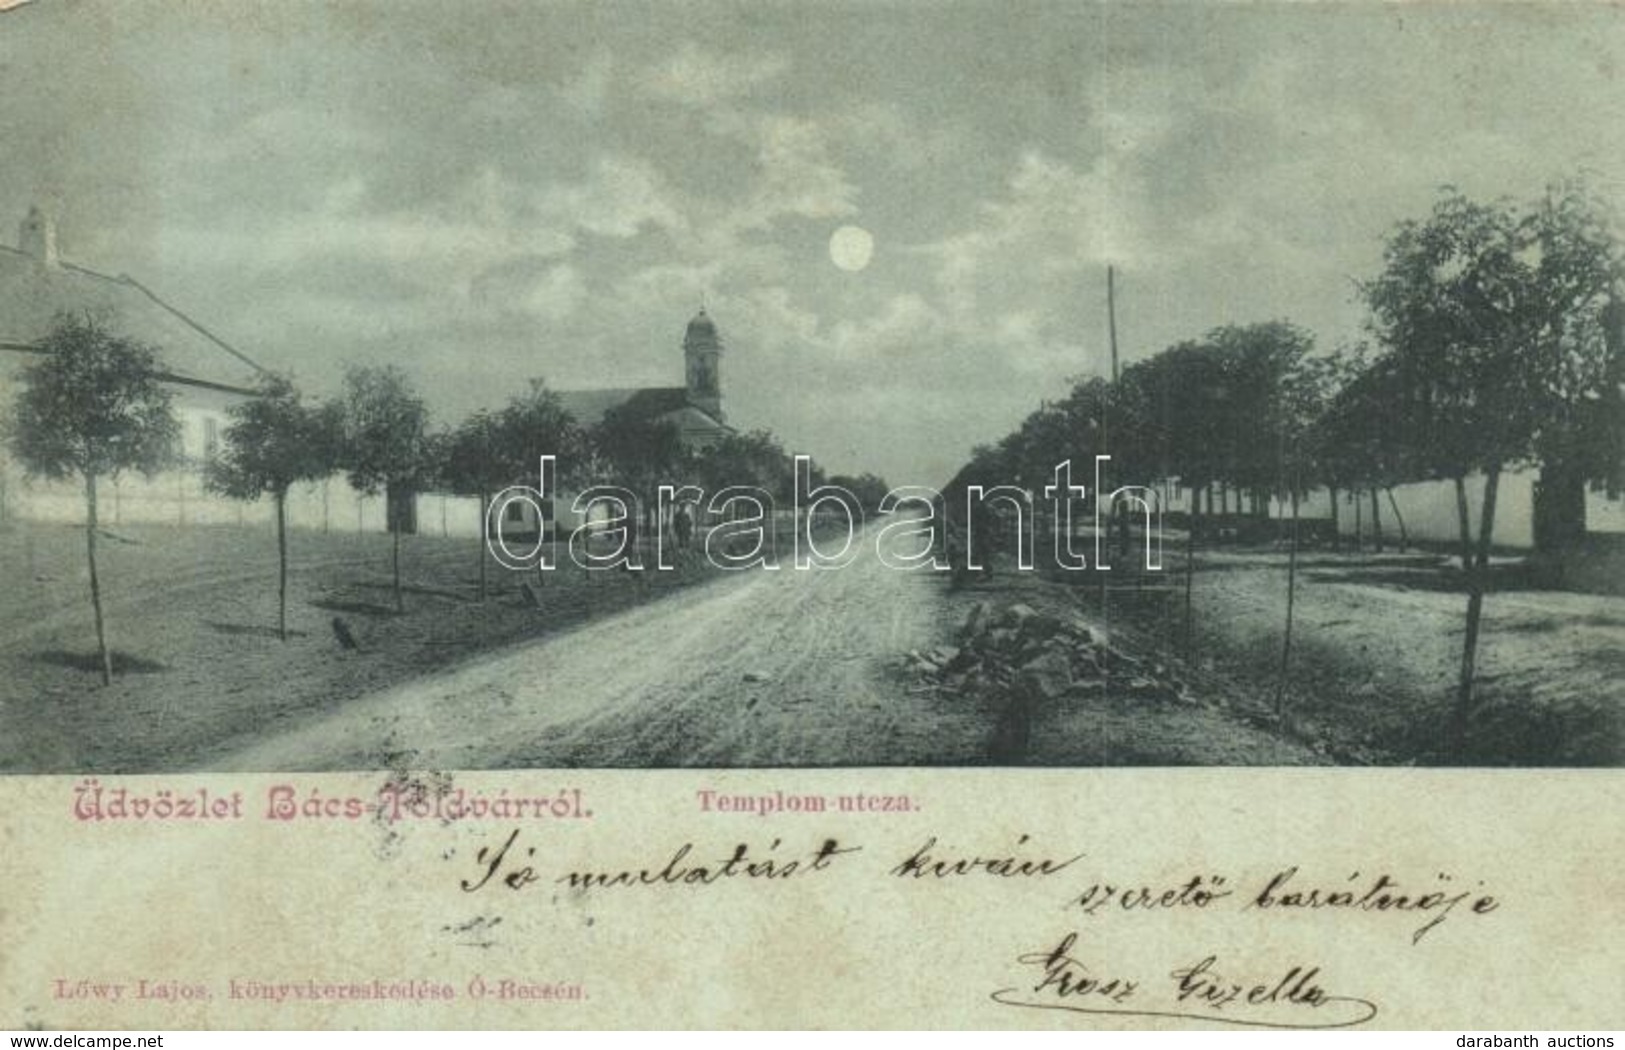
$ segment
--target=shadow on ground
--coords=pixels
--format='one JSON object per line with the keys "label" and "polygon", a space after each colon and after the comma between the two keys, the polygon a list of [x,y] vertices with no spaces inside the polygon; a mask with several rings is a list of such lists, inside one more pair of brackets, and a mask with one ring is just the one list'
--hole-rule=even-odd
{"label": "shadow on ground", "polygon": [[[97,652],[80,652],[64,650],[48,650],[28,655],[30,661],[39,664],[98,674],[103,666],[100,656]],[[153,674],[168,671],[169,667],[162,663],[138,657],[122,651],[114,651],[111,655],[114,674]]]}

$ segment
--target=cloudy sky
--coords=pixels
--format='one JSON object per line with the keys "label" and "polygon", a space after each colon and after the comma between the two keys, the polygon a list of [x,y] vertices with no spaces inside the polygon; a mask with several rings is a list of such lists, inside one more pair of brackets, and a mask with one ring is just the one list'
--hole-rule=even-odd
{"label": "cloudy sky", "polygon": [[[1128,361],[1223,323],[1292,318],[1330,347],[1360,335],[1352,281],[1374,272],[1385,230],[1425,211],[1444,182],[1479,195],[1532,196],[1550,179],[1585,171],[1598,189],[1625,198],[1625,13],[1604,7],[950,3],[663,4],[171,2],[111,5],[40,0],[0,16],[0,242],[36,200],[58,213],[64,257],[106,271],[131,273],[264,362],[328,393],[347,362],[398,362],[414,376],[443,420],[502,401],[536,375],[559,387],[680,384],[682,328],[703,298],[725,335],[724,404],[736,425],[767,428],[836,470],[880,470],[895,484],[941,482],[977,442],[995,439],[1074,376],[1108,370],[1104,266],[1118,266],[1121,350]],[[834,265],[829,237],[847,224],[873,235],[873,259],[859,271]]]}

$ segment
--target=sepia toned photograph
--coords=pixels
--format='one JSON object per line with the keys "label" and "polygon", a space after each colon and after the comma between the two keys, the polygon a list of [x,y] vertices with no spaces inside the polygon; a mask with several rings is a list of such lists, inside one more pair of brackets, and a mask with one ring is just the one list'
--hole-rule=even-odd
{"label": "sepia toned photograph", "polygon": [[0,772],[26,774],[820,767],[1619,767],[1625,758],[1625,140],[1618,11],[1608,6],[760,3],[104,3],[35,0],[0,15]]}

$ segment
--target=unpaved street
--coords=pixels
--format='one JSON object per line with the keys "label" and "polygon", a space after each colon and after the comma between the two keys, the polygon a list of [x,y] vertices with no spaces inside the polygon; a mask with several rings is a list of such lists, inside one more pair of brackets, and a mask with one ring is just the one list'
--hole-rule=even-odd
{"label": "unpaved street", "polygon": [[891,571],[878,562],[870,529],[857,562],[836,571],[754,570],[350,703],[329,715],[221,759],[219,767],[239,770],[369,768],[401,762],[415,767],[472,768],[527,766],[899,764],[974,759],[983,743],[979,729],[944,725],[943,715],[887,668],[901,652],[932,643],[944,628],[937,611],[944,581],[932,574]]}
{"label": "unpaved street", "polygon": [[[910,672],[909,651],[956,645],[959,627],[976,604],[1030,603],[1060,616],[1093,618],[1072,588],[1008,570],[955,591],[942,574],[890,571],[874,555],[875,528],[864,534],[857,562],[841,570],[724,572],[693,563],[680,573],[559,572],[545,581],[534,604],[520,593],[531,573],[492,573],[490,600],[479,602],[470,543],[414,536],[404,558],[409,573],[405,614],[391,608],[387,545],[381,537],[299,534],[295,540],[287,642],[275,636],[274,548],[265,529],[133,530],[109,546],[106,575],[117,674],[111,687],[97,685],[82,585],[82,535],[44,528],[0,534],[0,572],[23,581],[0,613],[0,770],[121,773],[216,769],[264,771],[403,768],[953,765],[987,764],[1007,701],[972,690],[942,689]],[[1133,764],[1204,765],[1300,764],[1318,759],[1223,703],[1149,704],[1103,689],[1068,692],[1035,708],[1028,763],[1052,766]],[[360,642],[356,650],[341,649],[329,625],[337,613]]]}

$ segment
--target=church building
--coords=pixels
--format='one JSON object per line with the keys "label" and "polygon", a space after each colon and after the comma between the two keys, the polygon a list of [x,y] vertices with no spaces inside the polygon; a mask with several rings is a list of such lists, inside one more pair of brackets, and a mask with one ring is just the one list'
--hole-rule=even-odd
{"label": "church building", "polygon": [[[714,322],[703,307],[688,323],[681,346],[685,363],[685,382],[683,386],[555,390],[562,406],[581,428],[596,426],[614,412],[642,421],[674,424],[684,445],[692,451],[704,452],[735,431],[727,422],[722,406],[720,365],[724,347]],[[549,530],[569,531],[586,522],[572,508],[576,492],[566,491],[549,496],[540,508],[528,502],[514,501],[505,505],[502,526],[505,535],[523,536],[540,535]],[[604,520],[604,509],[599,507],[594,519]]]}

